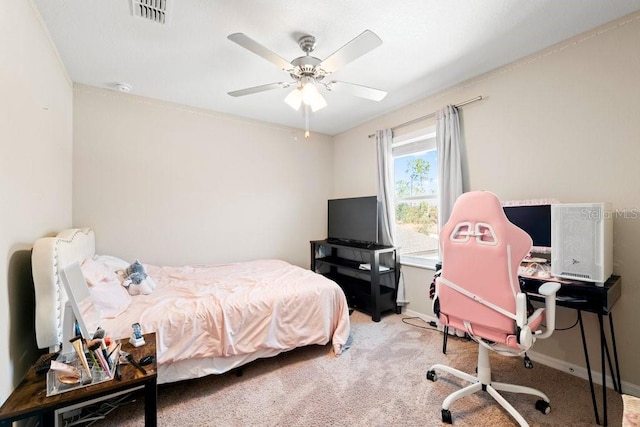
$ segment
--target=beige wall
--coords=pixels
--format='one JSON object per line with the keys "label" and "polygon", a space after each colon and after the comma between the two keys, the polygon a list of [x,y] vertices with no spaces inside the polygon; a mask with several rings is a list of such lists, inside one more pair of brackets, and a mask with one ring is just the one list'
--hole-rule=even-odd
{"label": "beige wall", "polygon": [[[375,180],[370,178],[375,170],[374,142],[366,137],[377,129],[393,126],[434,111],[449,103],[454,104],[481,95],[487,99],[463,107],[461,111],[465,141],[465,190],[489,189],[504,199],[555,198],[563,202],[611,201],[617,212],[640,210],[640,168],[637,160],[640,156],[640,98],[638,41],[640,37],[640,14],[635,14],[558,45],[545,51],[379,118],[335,137],[335,171],[334,194],[346,196],[375,191]],[[614,310],[616,333],[624,387],[634,387],[640,392],[640,368],[635,359],[640,350],[636,325],[640,324],[640,311],[636,308],[640,297],[640,264],[636,259],[640,249],[640,219],[632,215],[626,219],[622,215],[614,219],[614,273],[623,276],[623,293]],[[584,367],[579,330],[575,328],[568,331],[558,331],[552,338],[537,343],[535,349],[541,356]],[[432,316],[427,291],[434,271],[405,267],[405,277],[410,311]],[[599,366],[597,320],[594,315],[586,314],[592,366]],[[558,327],[568,327],[576,318],[575,311],[559,308]]]}
{"label": "beige wall", "polygon": [[28,1],[0,0],[0,114],[0,192],[2,199],[0,213],[0,252],[0,343],[0,402],[4,402],[37,356],[34,328],[34,303],[30,255],[31,244],[37,239],[49,233],[71,225],[72,95],[71,84],[34,6]]}
{"label": "beige wall", "polygon": [[98,251],[153,264],[178,265],[189,263],[218,263],[268,257],[281,258],[309,268],[309,240],[323,238],[326,233],[326,201],[331,193],[332,171],[332,139],[327,136],[314,134],[306,141],[301,131],[99,89],[77,86],[74,91],[74,145],[73,218],[75,226],[90,226],[96,229]]}

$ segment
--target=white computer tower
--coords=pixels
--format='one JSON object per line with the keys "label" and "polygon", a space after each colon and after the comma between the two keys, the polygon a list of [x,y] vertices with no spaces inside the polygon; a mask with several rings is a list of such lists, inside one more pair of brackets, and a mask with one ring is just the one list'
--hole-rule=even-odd
{"label": "white computer tower", "polygon": [[551,208],[551,244],[552,248],[551,265],[552,274],[557,277],[593,282],[603,284],[612,274],[612,259],[613,243],[612,239],[613,225],[613,213],[611,203],[594,203],[554,204]]}

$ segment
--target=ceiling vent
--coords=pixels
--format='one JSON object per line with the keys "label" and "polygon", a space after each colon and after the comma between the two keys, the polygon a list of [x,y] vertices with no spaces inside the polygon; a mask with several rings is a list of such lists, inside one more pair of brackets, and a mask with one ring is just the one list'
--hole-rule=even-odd
{"label": "ceiling vent", "polygon": [[161,24],[166,24],[168,20],[167,0],[131,0],[133,15],[140,18]]}

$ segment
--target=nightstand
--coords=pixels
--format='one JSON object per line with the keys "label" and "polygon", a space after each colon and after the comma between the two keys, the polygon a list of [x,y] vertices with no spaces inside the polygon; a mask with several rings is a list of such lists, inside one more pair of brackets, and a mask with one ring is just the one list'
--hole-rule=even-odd
{"label": "nightstand", "polygon": [[145,426],[157,426],[157,380],[156,341],[155,333],[144,334],[145,345],[136,348],[129,344],[128,337],[122,339],[122,350],[131,354],[136,361],[147,355],[153,355],[154,359],[152,363],[144,367],[146,374],[131,364],[120,365],[122,380],[115,379],[60,393],[47,397],[46,375],[36,373],[34,367],[31,367],[21,382],[5,402],[0,409],[0,426],[10,426],[13,421],[35,416],[41,417],[41,425],[54,426],[55,422],[56,412],[65,412],[59,410],[71,407],[80,407],[90,403],[108,399],[114,395],[144,388],[145,404]]}

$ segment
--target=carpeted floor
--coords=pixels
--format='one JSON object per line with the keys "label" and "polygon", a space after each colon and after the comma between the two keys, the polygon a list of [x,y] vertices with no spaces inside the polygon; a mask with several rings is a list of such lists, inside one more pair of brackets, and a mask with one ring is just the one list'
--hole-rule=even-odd
{"label": "carpeted floor", "polygon": [[[158,424],[162,426],[347,426],[441,426],[440,410],[442,399],[466,383],[441,372],[436,382],[426,381],[425,372],[432,363],[444,363],[474,373],[478,344],[460,338],[450,337],[446,356],[442,352],[442,334],[433,329],[422,329],[403,322],[405,316],[389,314],[376,324],[364,314],[355,311],[352,317],[352,345],[339,358],[333,357],[330,346],[313,346],[299,349],[268,359],[259,360],[245,366],[243,375],[239,377],[232,373],[160,386],[158,392]],[[503,394],[532,426],[584,426],[595,425],[588,382],[540,364],[530,370],[523,367],[522,359],[492,354],[491,359],[494,380],[526,385],[540,389],[550,397],[552,409],[547,416],[534,409],[535,397],[511,393]],[[484,392],[454,402],[451,409],[455,426],[511,426],[516,424],[510,416]],[[141,396],[134,396],[136,401],[119,406],[94,426],[144,426],[144,403]],[[620,426],[622,419],[622,397],[611,390],[608,395],[608,422],[610,426]],[[406,322],[429,327],[419,320],[406,319]]]}

